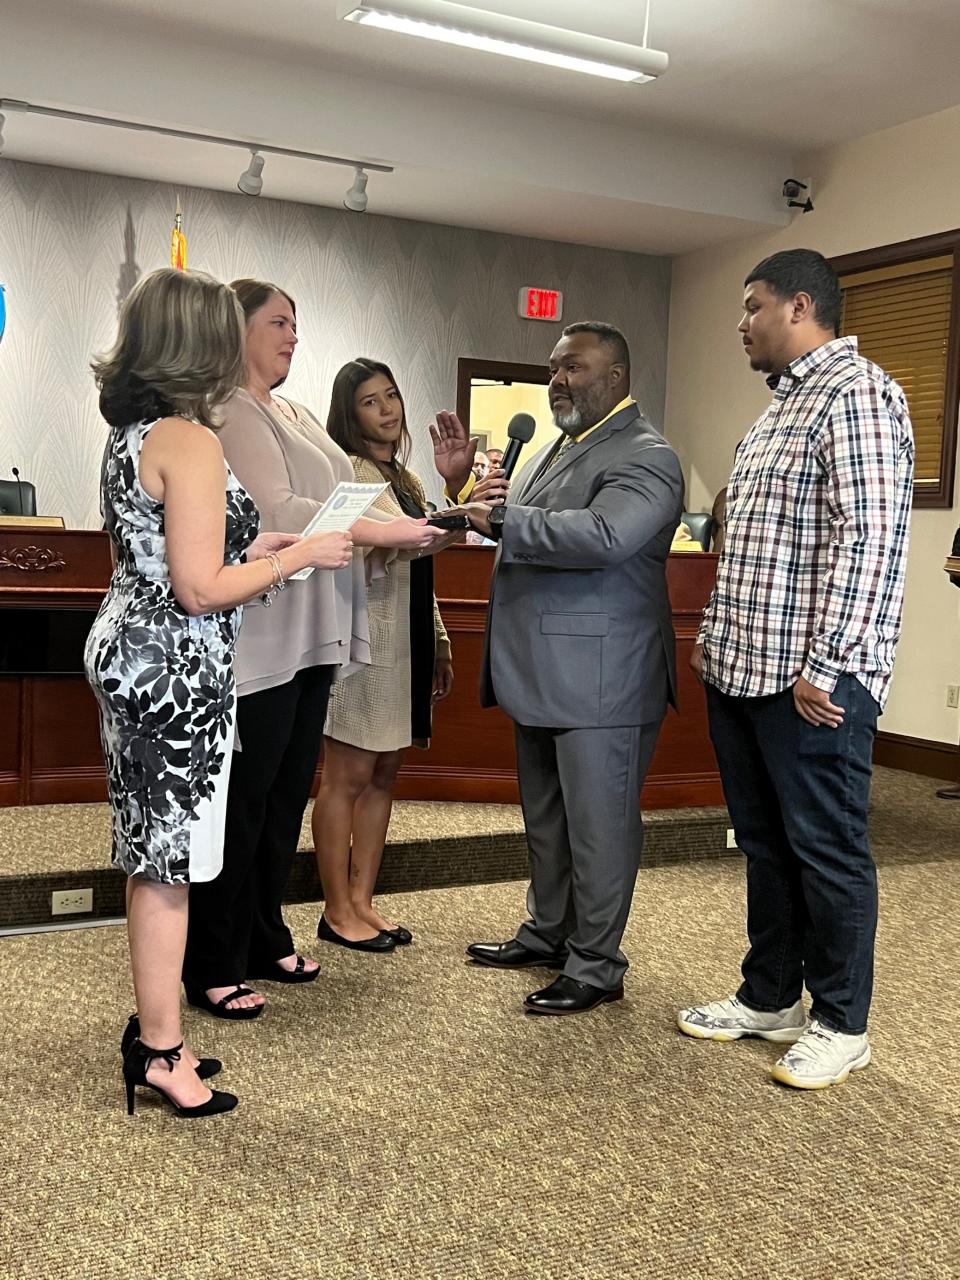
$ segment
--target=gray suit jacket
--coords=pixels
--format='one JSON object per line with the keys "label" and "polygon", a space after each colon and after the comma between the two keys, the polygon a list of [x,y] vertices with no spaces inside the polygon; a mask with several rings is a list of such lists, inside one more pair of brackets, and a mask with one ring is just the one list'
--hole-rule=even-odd
{"label": "gray suit jacket", "polygon": [[546,446],[523,468],[512,487],[492,581],[481,680],[481,700],[484,706],[499,705],[517,722],[534,727],[571,728],[627,726],[659,721],[675,695],[675,643],[665,577],[666,557],[682,511],[684,486],[679,461],[667,442],[632,405],[620,411],[545,471],[544,465],[556,446]]}

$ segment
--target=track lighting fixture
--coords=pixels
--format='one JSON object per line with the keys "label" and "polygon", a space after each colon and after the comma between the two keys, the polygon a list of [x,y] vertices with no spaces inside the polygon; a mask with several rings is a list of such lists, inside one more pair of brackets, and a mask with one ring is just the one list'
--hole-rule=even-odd
{"label": "track lighting fixture", "polygon": [[[348,208],[363,212],[367,207],[366,185],[369,172],[392,173],[394,166],[284,147],[237,138],[220,136],[59,108],[15,99],[8,99],[0,95],[0,111],[24,113],[138,132],[144,132],[191,141],[245,149],[250,152],[250,163],[241,175],[237,185],[242,193],[252,196],[261,195],[263,184],[264,155],[278,155],[353,168],[357,174],[344,202]],[[3,144],[2,132],[4,117],[0,113],[0,151]]]}
{"label": "track lighting fixture", "polygon": [[369,175],[359,166],[355,172],[354,182],[346,193],[343,202],[345,208],[352,211],[361,213],[367,210],[368,198],[366,190]]}
{"label": "track lighting fixture", "polygon": [[264,157],[257,151],[251,151],[251,159],[248,166],[241,175],[237,184],[239,190],[244,194],[255,197],[261,194],[263,186],[262,172],[264,167]]}

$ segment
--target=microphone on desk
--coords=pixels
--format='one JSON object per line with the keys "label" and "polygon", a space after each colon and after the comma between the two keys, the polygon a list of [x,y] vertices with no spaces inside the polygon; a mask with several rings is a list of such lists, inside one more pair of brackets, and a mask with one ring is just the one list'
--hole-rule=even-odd
{"label": "microphone on desk", "polygon": [[11,469],[13,475],[17,483],[18,495],[20,510],[20,515],[24,516],[24,510],[22,488],[18,467],[14,466]]}
{"label": "microphone on desk", "polygon": [[508,481],[516,467],[522,447],[532,439],[536,429],[536,422],[532,415],[525,413],[518,413],[512,417],[507,427],[508,445],[500,465]]}

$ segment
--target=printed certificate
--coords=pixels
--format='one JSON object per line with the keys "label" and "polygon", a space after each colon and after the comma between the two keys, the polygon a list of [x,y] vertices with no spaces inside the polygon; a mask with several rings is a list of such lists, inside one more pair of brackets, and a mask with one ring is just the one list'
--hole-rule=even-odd
{"label": "printed certificate", "polygon": [[[372,484],[353,482],[340,482],[320,509],[303,530],[301,536],[305,538],[317,533],[347,530],[361,517],[384,491],[388,487],[386,483]],[[315,570],[312,566],[293,574],[289,580],[300,580],[308,578]]]}

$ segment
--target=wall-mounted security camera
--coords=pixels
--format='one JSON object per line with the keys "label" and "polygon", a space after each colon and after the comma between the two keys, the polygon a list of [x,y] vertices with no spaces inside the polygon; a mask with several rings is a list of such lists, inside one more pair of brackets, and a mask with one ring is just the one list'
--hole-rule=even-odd
{"label": "wall-mounted security camera", "polygon": [[799,209],[804,213],[813,211],[814,207],[810,194],[809,185],[799,180],[789,178],[782,184],[782,196],[788,209]]}

